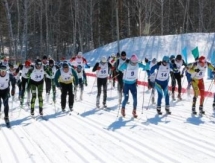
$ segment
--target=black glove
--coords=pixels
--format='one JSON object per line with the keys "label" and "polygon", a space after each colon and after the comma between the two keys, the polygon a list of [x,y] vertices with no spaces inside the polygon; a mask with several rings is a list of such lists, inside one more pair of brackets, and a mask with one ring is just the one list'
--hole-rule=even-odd
{"label": "black glove", "polygon": [[195,72],[199,72],[201,70],[199,69],[195,69]]}
{"label": "black glove", "polygon": [[149,61],[146,57],[145,59],[145,63],[148,63]]}
{"label": "black glove", "polygon": [[183,74],[181,74],[180,77],[183,78]]}
{"label": "black glove", "polygon": [[126,59],[126,63],[129,63],[130,60],[128,59]]}
{"label": "black glove", "polygon": [[158,62],[157,65],[160,66],[161,64],[161,62]]}
{"label": "black glove", "polygon": [[171,63],[174,64],[175,64],[174,60],[171,60]]}

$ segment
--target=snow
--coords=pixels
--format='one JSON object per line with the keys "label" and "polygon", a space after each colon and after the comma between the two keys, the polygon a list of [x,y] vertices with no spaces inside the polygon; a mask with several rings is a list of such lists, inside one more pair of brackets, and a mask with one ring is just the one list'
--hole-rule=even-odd
{"label": "snow", "polygon": [[[30,117],[30,111],[27,105],[22,109],[20,109],[17,94],[14,102],[10,97],[10,113],[11,129],[6,128],[4,122],[2,114],[0,121],[0,163],[16,163],[20,162],[49,163],[65,163],[69,162],[80,163],[168,163],[179,163],[183,162],[196,163],[200,163],[205,162],[210,163],[214,163],[215,157],[215,144],[214,140],[215,134],[215,115],[212,109],[212,98],[206,97],[204,108],[207,114],[202,117],[198,115],[194,116],[191,115],[191,107],[192,95],[191,97],[184,93],[182,101],[170,101],[172,115],[164,115],[158,116],[156,113],[156,106],[151,104],[149,101],[151,95],[147,88],[140,85],[138,87],[138,105],[137,109],[138,119],[132,119],[132,98],[129,99],[130,103],[126,105],[126,118],[121,118],[119,108],[117,94],[117,89],[112,87],[110,82],[108,85],[107,101],[108,109],[97,109],[95,108],[97,90],[95,77],[88,76],[88,86],[84,88],[83,101],[77,100],[74,104],[74,111],[71,115],[61,112],[60,103],[60,91],[57,89],[57,102],[55,106],[51,103],[51,95],[49,102],[45,102],[45,88],[44,91],[44,117],[48,120],[44,120],[38,117],[34,119]],[[140,71],[139,76],[139,80],[144,81],[146,72]],[[212,80],[205,80],[205,89],[208,90]],[[35,104],[35,114],[38,115],[38,103]],[[164,113],[164,101],[162,101],[162,110]],[[185,79],[183,86],[185,89],[187,84]],[[215,92],[214,85],[210,91]],[[92,73],[90,68],[85,71]],[[200,103],[198,98],[197,105]],[[102,101],[102,95],[100,101]]]}

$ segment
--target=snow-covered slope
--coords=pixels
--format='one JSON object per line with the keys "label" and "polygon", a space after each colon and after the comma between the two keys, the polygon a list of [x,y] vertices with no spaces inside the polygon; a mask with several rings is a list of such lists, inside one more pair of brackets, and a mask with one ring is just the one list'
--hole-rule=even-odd
{"label": "snow-covered slope", "polygon": [[[211,55],[215,53],[213,53],[215,49],[214,50],[215,33],[193,33],[189,34],[176,35],[156,36],[146,36],[130,38],[120,40],[120,51],[126,51],[129,58],[133,53],[134,53],[138,55],[140,60],[142,60],[147,56],[148,58],[157,57],[155,58],[160,59],[165,55],[176,55],[182,53],[182,49],[186,48],[187,50],[186,49],[188,56],[188,63],[190,60],[190,62],[194,61],[191,51],[192,50],[196,47],[198,47],[200,55],[202,55],[206,56],[210,61]],[[113,42],[113,43],[108,44],[84,54],[85,56],[88,60],[91,65],[94,65],[96,61],[100,59],[102,55],[109,56],[113,53],[116,54],[118,51],[117,42]]]}

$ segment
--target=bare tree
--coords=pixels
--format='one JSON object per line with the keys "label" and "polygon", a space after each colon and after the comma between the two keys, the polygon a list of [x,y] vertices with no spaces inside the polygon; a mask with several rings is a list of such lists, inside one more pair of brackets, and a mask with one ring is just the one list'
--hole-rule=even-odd
{"label": "bare tree", "polygon": [[10,9],[8,3],[8,1],[6,0],[1,1],[3,2],[5,8],[7,21],[8,23],[9,39],[10,39],[9,54],[9,56],[15,56],[14,49],[15,49],[14,38],[12,25],[11,16]]}

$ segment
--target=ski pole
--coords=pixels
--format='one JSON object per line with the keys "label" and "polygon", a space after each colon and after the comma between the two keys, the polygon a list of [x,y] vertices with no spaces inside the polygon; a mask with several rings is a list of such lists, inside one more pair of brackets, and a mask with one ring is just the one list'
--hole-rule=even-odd
{"label": "ski pole", "polygon": [[98,70],[96,73],[96,76],[92,86],[91,90],[89,94],[91,96],[93,88],[95,84],[97,78]]}
{"label": "ski pole", "polygon": [[[145,86],[143,84],[143,95],[142,108],[141,114],[143,114],[144,101],[144,96],[145,92],[144,94],[145,90]],[[146,72],[144,76],[144,82],[146,77]]]}

